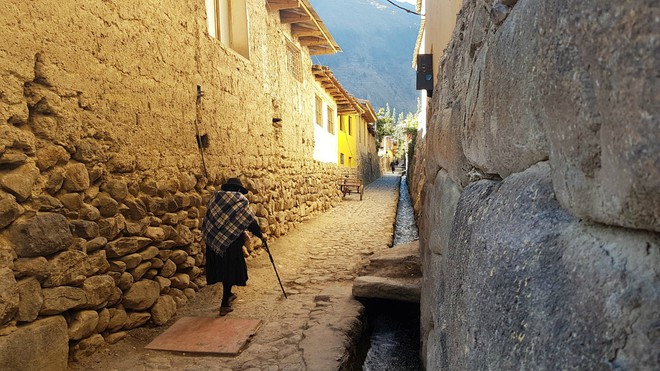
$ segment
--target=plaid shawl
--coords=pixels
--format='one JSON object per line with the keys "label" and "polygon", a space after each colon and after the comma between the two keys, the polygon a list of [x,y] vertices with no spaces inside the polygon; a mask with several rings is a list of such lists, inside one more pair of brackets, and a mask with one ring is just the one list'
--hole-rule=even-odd
{"label": "plaid shawl", "polygon": [[213,194],[207,206],[207,211],[201,228],[206,245],[219,255],[222,256],[227,249],[247,228],[256,219],[248,204],[248,200],[244,195],[238,192],[232,192],[218,191]]}

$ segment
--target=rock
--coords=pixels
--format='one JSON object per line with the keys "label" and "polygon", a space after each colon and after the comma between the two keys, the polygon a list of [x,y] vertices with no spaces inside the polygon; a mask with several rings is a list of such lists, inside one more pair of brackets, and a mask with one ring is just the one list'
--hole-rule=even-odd
{"label": "rock", "polygon": [[124,294],[122,303],[125,308],[137,311],[149,309],[159,297],[160,290],[160,286],[157,282],[151,281],[140,281],[133,284],[129,290]]}
{"label": "rock", "polygon": [[32,276],[36,278],[40,281],[45,280],[50,275],[49,268],[48,260],[43,257],[38,257],[36,258],[21,258],[14,261],[14,273],[17,278]]}
{"label": "rock", "polygon": [[123,204],[128,207],[128,209],[125,215],[128,218],[132,220],[141,220],[147,216],[146,206],[142,200],[129,196],[123,200]]}
{"label": "rock", "polygon": [[[652,369],[657,361],[647,334],[657,321],[658,296],[653,280],[660,266],[660,238],[654,233],[617,229],[582,222],[563,209],[556,200],[548,163],[541,163],[521,173],[513,174],[500,182],[480,181],[467,186],[460,197],[447,249],[441,255],[428,253],[434,260],[425,263],[425,274],[431,280],[425,284],[431,299],[420,308],[421,313],[428,312],[423,322],[429,369],[460,369],[467,365],[471,368],[511,369],[519,366],[522,358],[530,369],[552,368],[561,363],[581,369],[590,369],[604,364],[621,365],[631,369]],[[476,343],[464,334],[481,334]],[[552,349],[537,354],[531,349]],[[443,360],[443,354],[455,355]]]}
{"label": "rock", "polygon": [[194,236],[193,234],[187,226],[180,224],[176,226],[177,236],[175,240],[177,244],[177,246],[184,246],[194,242]]}
{"label": "rock", "polygon": [[421,289],[421,278],[409,279],[401,278],[395,279],[395,278],[372,276],[362,276],[356,278],[353,284],[353,295],[354,297],[387,299],[418,303],[420,299]]}
{"label": "rock", "polygon": [[98,208],[102,216],[107,217],[111,217],[117,214],[119,210],[119,203],[112,198],[108,193],[100,192],[92,202],[92,205]]}
{"label": "rock", "polygon": [[109,263],[106,257],[106,252],[103,250],[97,251],[89,254],[88,256],[87,263],[90,269],[86,272],[86,276],[91,276],[95,274],[101,274],[105,273],[109,271],[110,267]]}
{"label": "rock", "polygon": [[61,209],[63,206],[62,202],[56,198],[51,196],[47,194],[43,194],[33,198],[35,207],[39,211],[52,211]]}
{"label": "rock", "polygon": [[68,323],[68,335],[70,340],[79,340],[91,336],[94,332],[98,323],[99,316],[97,312],[93,310],[83,310],[72,314],[69,318]]}
{"label": "rock", "polygon": [[152,322],[156,325],[162,325],[166,323],[176,314],[177,308],[176,303],[172,297],[168,295],[160,296],[156,302],[150,310]]}
{"label": "rock", "polygon": [[[144,218],[138,221],[126,221],[126,227],[125,232],[129,235],[142,236],[146,234],[148,226],[147,218]],[[150,236],[144,236],[148,238]]]}
{"label": "rock", "polygon": [[123,222],[119,216],[115,216],[114,218],[106,218],[98,220],[97,224],[99,225],[99,234],[103,237],[109,240],[112,240],[119,235],[124,226]]}
{"label": "rock", "polygon": [[161,276],[157,276],[153,279],[160,285],[160,292],[161,294],[165,294],[170,291],[169,290],[171,286],[171,280],[167,278]]}
{"label": "rock", "polygon": [[98,322],[96,327],[94,331],[94,333],[100,333],[104,332],[109,324],[110,320],[110,313],[108,309],[106,308],[102,308],[98,313]]}
{"label": "rock", "polygon": [[[159,274],[159,273],[158,269],[152,268],[151,268],[147,270],[142,277],[142,278],[146,279],[151,280]],[[150,262],[149,264],[151,264]]]}
{"label": "rock", "polygon": [[457,183],[454,182],[446,171],[442,170],[437,173],[433,182],[428,182],[426,186],[425,204],[436,205],[435,207],[429,209],[424,213],[422,222],[427,226],[434,226],[429,231],[428,246],[431,252],[437,254],[443,254],[447,247],[449,240],[447,237],[451,231],[457,204],[462,190]]}
{"label": "rock", "polygon": [[167,259],[164,264],[163,268],[161,270],[161,275],[164,277],[169,278],[173,276],[176,272],[176,265],[172,260],[168,259]]}
{"label": "rock", "polygon": [[177,265],[185,263],[188,257],[188,255],[185,251],[179,250],[174,250],[170,256],[169,259],[173,261]]}
{"label": "rock", "polygon": [[99,144],[99,142],[91,138],[82,138],[76,145],[76,150],[73,156],[74,159],[81,162],[86,163],[104,162],[107,161],[108,157],[106,154],[106,150]]}
{"label": "rock", "polygon": [[136,161],[135,156],[127,153],[114,153],[111,157],[107,163],[107,168],[109,172],[114,173],[129,173],[135,171]]}
{"label": "rock", "polygon": [[72,163],[65,167],[64,181],[63,188],[68,191],[73,192],[83,191],[90,186],[90,182],[89,175],[87,169],[84,164],[78,163]]}
{"label": "rock", "polygon": [[68,250],[57,254],[48,261],[49,265],[49,277],[43,283],[43,287],[50,287],[67,285],[78,286],[86,279],[86,275],[90,268],[86,254],[80,251]]}
{"label": "rock", "polygon": [[0,267],[0,325],[4,324],[13,319],[19,308],[19,300],[20,302],[19,291],[15,278],[11,269],[4,267]]}
{"label": "rock", "polygon": [[123,273],[126,269],[127,266],[126,263],[120,260],[111,260],[110,262],[109,260],[110,269],[111,271],[116,272]]}
{"label": "rock", "polygon": [[175,288],[171,287],[168,294],[169,295],[174,299],[177,304],[177,308],[178,307],[182,306],[188,303],[188,299],[184,292],[182,290]]}
{"label": "rock", "polygon": [[112,277],[108,275],[101,275],[87,278],[83,283],[82,288],[85,292],[86,296],[86,304],[83,308],[100,309],[106,306],[111,302],[115,288],[115,283]]}
{"label": "rock", "polygon": [[127,320],[128,316],[126,312],[122,306],[115,308],[108,308],[110,315],[110,321],[108,325],[106,330],[111,332],[115,332],[119,330],[123,327]]}
{"label": "rock", "polygon": [[129,332],[123,331],[119,331],[121,332],[112,333],[105,336],[105,341],[109,344],[115,344],[120,341],[127,337],[128,333]]}
{"label": "rock", "polygon": [[101,188],[103,192],[107,192],[112,198],[119,202],[123,200],[129,195],[128,188],[126,182],[116,179],[111,179],[103,184],[102,188]]}
{"label": "rock", "polygon": [[154,241],[163,241],[165,238],[165,233],[163,229],[158,227],[148,227],[145,232],[144,236],[153,240]]}
{"label": "rock", "polygon": [[107,239],[104,237],[96,237],[91,240],[86,242],[84,247],[87,252],[89,253],[100,249],[104,247],[107,243]]}
{"label": "rock", "polygon": [[129,330],[143,325],[148,322],[151,317],[151,314],[147,312],[129,312],[127,318],[126,322],[123,327],[123,330]]}
{"label": "rock", "polygon": [[0,267],[5,267],[10,269],[14,269],[14,261],[16,260],[17,256],[13,249],[9,246],[8,242],[3,241],[0,237]]}
{"label": "rock", "polygon": [[93,354],[101,347],[106,343],[102,335],[96,334],[82,340],[76,344],[71,347],[69,354],[70,358],[75,361],[80,361],[80,360]]}
{"label": "rock", "polygon": [[0,229],[4,228],[10,225],[16,219],[23,214],[24,208],[17,203],[15,197],[0,191]]}
{"label": "rock", "polygon": [[39,282],[34,276],[17,281],[17,287],[20,300],[19,302],[18,309],[15,319],[20,322],[31,322],[36,320],[44,300],[41,291],[41,287]]}
{"label": "rock", "polygon": [[71,224],[71,228],[73,235],[83,238],[88,239],[93,239],[97,237],[99,233],[99,227],[97,223],[89,221],[81,220],[74,220],[70,222]]}
{"label": "rock", "polygon": [[17,328],[18,330],[7,336],[0,336],[0,369],[5,370],[66,370],[68,366],[68,347],[67,324],[62,316],[47,317]]}
{"label": "rock", "polygon": [[153,257],[155,258],[150,259],[150,261],[152,264],[152,268],[159,269],[161,269],[164,265],[164,261],[157,257]]}
{"label": "rock", "polygon": [[176,226],[180,221],[178,214],[174,213],[167,213],[162,216],[163,223],[172,226]]}
{"label": "rock", "polygon": [[49,194],[54,195],[60,190],[64,182],[64,171],[59,169],[55,169],[57,170],[52,171],[45,186],[45,189]]}
{"label": "rock", "polygon": [[84,203],[80,206],[79,210],[79,214],[81,219],[92,221],[96,221],[100,219],[101,218],[101,214],[97,207]]}
{"label": "rock", "polygon": [[110,242],[106,246],[107,257],[111,258],[120,257],[135,252],[151,243],[150,239],[142,237],[122,237],[118,239]]}
{"label": "rock", "polygon": [[196,292],[193,288],[189,287],[183,290],[184,295],[189,299],[187,300],[191,300],[196,296]]}
{"label": "rock", "polygon": [[36,151],[37,158],[36,163],[37,166],[42,172],[51,168],[58,164],[64,164],[68,162],[70,158],[70,156],[66,150],[62,147],[57,145],[52,145],[48,144]]}
{"label": "rock", "polygon": [[124,263],[125,263],[125,269],[132,269],[138,266],[142,261],[142,257],[143,256],[138,253],[134,253],[122,257],[118,259],[120,261]]}
{"label": "rock", "polygon": [[151,262],[147,261],[140,264],[136,267],[133,269],[127,271],[133,276],[133,277],[135,281],[139,281],[151,267]]}
{"label": "rock", "polygon": [[37,167],[30,163],[19,167],[19,168],[12,170],[0,177],[0,187],[1,187],[16,197],[18,201],[24,201],[30,197],[35,183],[37,180],[40,173]]}
{"label": "rock", "polygon": [[65,194],[61,194],[57,196],[58,200],[69,210],[76,211],[80,210],[83,204],[84,204],[82,195],[78,193],[67,193]]}
{"label": "rock", "polygon": [[10,236],[14,249],[19,257],[31,257],[45,255],[49,255],[67,248],[70,242],[72,237],[66,218],[60,214],[50,213],[42,213],[30,218],[19,219],[14,222],[9,229]]}
{"label": "rock", "polygon": [[138,253],[141,257],[143,261],[146,261],[158,256],[159,250],[157,247],[153,246],[149,246],[142,250]]}
{"label": "rock", "polygon": [[11,169],[15,168],[22,165],[26,163],[28,158],[23,152],[14,150],[9,150],[4,153],[0,153],[0,167],[3,167]]}
{"label": "rock", "polygon": [[129,290],[135,281],[133,275],[128,272],[122,272],[120,276],[119,281],[117,285],[121,290],[125,292],[125,291]]}
{"label": "rock", "polygon": [[43,289],[42,292],[44,302],[39,312],[40,315],[50,315],[59,314],[68,310],[80,308],[86,305],[87,299],[85,291],[81,288],[66,286],[58,286],[60,287],[48,288]]}
{"label": "rock", "polygon": [[183,273],[178,273],[176,274],[170,278],[172,287],[182,290],[188,287],[190,283],[190,278],[187,274]]}

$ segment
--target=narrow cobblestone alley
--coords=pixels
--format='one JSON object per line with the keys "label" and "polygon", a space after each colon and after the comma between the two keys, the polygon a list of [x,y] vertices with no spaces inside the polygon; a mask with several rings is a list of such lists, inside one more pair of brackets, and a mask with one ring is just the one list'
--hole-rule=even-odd
{"label": "narrow cobblestone alley", "polygon": [[351,296],[352,283],[359,267],[371,253],[391,245],[397,203],[400,175],[388,173],[366,187],[363,201],[356,195],[349,195],[337,207],[326,213],[306,221],[288,234],[269,243],[275,261],[289,298],[284,299],[267,255],[264,251],[258,257],[248,260],[249,277],[248,286],[237,288],[238,299],[234,304],[235,311],[229,315],[242,318],[258,318],[264,322],[241,354],[235,357],[210,356],[146,350],[144,346],[180,318],[186,316],[217,316],[222,285],[206,286],[166,325],[153,328],[142,328],[131,331],[127,338],[114,345],[109,345],[89,357],[70,364],[73,370],[165,370],[333,370],[348,359],[352,338],[356,337],[362,326],[358,318],[365,308]]}

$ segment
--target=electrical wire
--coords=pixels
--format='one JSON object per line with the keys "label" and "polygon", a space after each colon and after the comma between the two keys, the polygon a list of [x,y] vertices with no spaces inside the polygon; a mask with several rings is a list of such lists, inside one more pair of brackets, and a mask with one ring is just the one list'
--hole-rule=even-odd
{"label": "electrical wire", "polygon": [[392,5],[396,7],[409,13],[421,16],[423,16],[423,14],[418,13],[405,8],[400,6],[396,4],[390,0],[384,0],[386,1]]}

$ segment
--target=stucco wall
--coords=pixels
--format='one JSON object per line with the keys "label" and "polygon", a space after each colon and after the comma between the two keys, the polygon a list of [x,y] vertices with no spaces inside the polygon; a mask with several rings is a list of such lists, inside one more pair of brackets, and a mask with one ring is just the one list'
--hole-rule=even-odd
{"label": "stucco wall", "polygon": [[[61,322],[45,322],[47,318],[65,316],[73,358],[93,350],[106,339],[117,340],[123,331],[149,322],[162,324],[204,284],[202,239],[198,228],[210,193],[228,177],[239,176],[250,191],[249,198],[262,226],[270,237],[284,234],[303,219],[332,207],[341,199],[335,184],[338,173],[335,165],[323,165],[312,160],[314,137],[314,83],[309,55],[302,53],[303,82],[297,81],[286,68],[287,27],[280,24],[277,12],[268,12],[263,2],[248,2],[250,53],[249,61],[208,36],[204,1],[47,1],[31,2],[8,0],[0,5],[0,132],[0,305],[1,339],[15,345],[24,332],[57,326],[59,335]],[[201,133],[208,135],[209,145],[204,154],[209,178],[205,178],[196,138],[196,119]],[[197,100],[197,85],[205,94]],[[274,116],[283,120],[274,124]]]}
{"label": "stucco wall", "polygon": [[431,105],[426,136],[418,135],[413,168],[412,191],[419,222],[424,275],[421,309],[423,359],[428,370],[521,369],[599,369],[650,370],[659,368],[657,325],[660,318],[660,213],[660,141],[659,106],[653,102],[657,94],[657,63],[659,10],[654,1],[625,2],[596,0],[575,2],[518,0],[489,2],[473,0],[465,2],[441,65]]}

